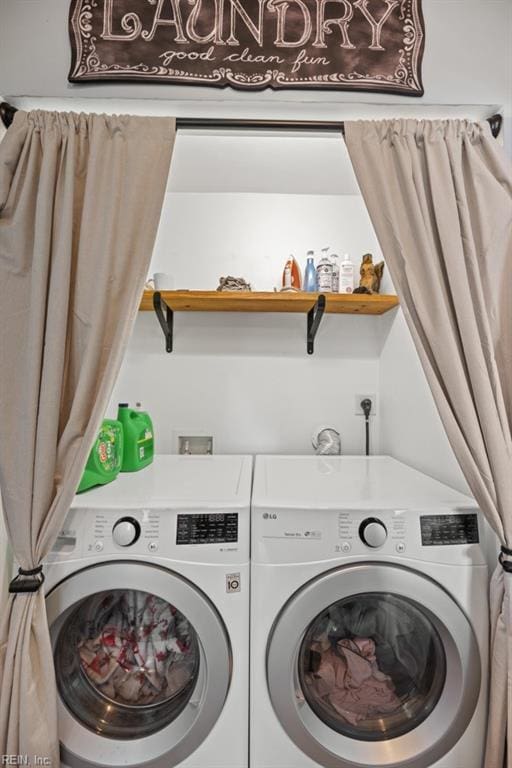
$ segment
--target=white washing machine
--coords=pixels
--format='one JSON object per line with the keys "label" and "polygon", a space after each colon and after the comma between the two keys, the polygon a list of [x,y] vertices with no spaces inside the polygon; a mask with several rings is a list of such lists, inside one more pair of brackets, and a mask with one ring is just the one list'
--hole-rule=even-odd
{"label": "white washing machine", "polygon": [[256,459],[252,506],[251,701],[251,768],[482,768],[488,676],[488,573],[479,543],[479,512],[471,499],[389,457],[265,457]]}
{"label": "white washing machine", "polygon": [[62,764],[67,768],[248,768],[249,538],[252,457],[158,456],[150,467],[138,473],[122,474],[113,484],[77,496],[45,569],[45,588],[59,698],[58,709]]}

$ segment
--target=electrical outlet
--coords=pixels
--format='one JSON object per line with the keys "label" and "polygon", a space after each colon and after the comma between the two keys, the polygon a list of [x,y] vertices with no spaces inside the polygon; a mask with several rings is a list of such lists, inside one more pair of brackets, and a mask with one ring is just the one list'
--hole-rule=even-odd
{"label": "electrical outlet", "polygon": [[362,411],[361,404],[362,400],[367,399],[371,400],[372,406],[370,414],[370,418],[376,415],[377,411],[377,402],[375,394],[356,394],[355,397],[355,415],[364,416],[363,409]]}

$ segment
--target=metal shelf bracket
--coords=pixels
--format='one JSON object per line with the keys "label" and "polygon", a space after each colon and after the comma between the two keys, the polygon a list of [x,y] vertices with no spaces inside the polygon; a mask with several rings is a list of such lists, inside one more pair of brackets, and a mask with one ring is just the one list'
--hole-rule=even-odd
{"label": "metal shelf bracket", "polygon": [[314,354],[314,346],[315,338],[325,311],[326,301],[325,295],[320,294],[313,307],[308,311],[307,320],[307,353],[310,355]]}
{"label": "metal shelf bracket", "polygon": [[[155,292],[153,296],[153,307],[165,337],[166,341],[166,349],[167,353],[172,353],[173,349],[173,328],[174,314],[172,309],[170,308],[162,297],[160,292]],[[164,306],[166,311],[164,316]]]}

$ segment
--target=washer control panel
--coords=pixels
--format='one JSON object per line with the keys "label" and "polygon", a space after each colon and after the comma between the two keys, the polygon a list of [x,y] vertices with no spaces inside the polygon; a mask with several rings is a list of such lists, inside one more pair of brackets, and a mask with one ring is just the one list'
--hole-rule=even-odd
{"label": "washer control panel", "polygon": [[249,508],[203,512],[194,509],[190,511],[161,508],[107,508],[100,509],[78,508],[71,509],[49,557],[49,561],[72,559],[79,557],[145,557],[170,558],[178,561],[231,563],[244,562],[249,559]]}
{"label": "washer control panel", "polygon": [[177,514],[176,545],[190,545],[232,543],[238,542],[238,513],[214,513],[212,514]]}

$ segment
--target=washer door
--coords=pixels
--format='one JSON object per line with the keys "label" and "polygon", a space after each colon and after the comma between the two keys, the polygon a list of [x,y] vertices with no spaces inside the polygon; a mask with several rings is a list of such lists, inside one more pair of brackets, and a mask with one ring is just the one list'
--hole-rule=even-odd
{"label": "washer door", "polygon": [[270,696],[277,716],[289,736],[302,751],[325,768],[425,768],[449,752],[463,734],[475,711],[481,684],[480,657],[476,639],[468,619],[452,598],[436,583],[414,571],[390,565],[364,564],[345,567],[328,573],[308,584],[290,599],[274,624],[267,648],[267,677]]}
{"label": "washer door", "polygon": [[229,640],[221,618],[207,597],[185,579],[160,567],[131,561],[92,566],[75,574],[59,584],[47,595],[47,610],[50,627],[59,699],[59,727],[63,763],[71,768],[112,767],[162,768],[179,763],[196,749],[210,732],[222,711],[230,683],[232,662]]}

